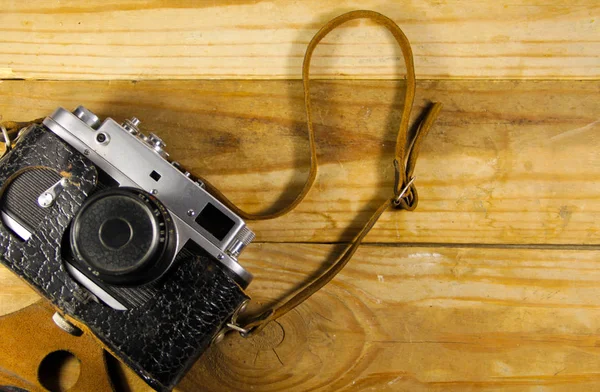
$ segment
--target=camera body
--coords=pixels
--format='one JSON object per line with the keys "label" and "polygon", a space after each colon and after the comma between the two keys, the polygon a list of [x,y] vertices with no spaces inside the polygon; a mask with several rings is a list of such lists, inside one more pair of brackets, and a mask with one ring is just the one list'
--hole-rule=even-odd
{"label": "camera body", "polygon": [[4,254],[0,261],[29,283],[64,313],[86,324],[107,349],[139,374],[149,385],[159,390],[170,390],[199,357],[222,328],[236,318],[248,298],[243,291],[251,281],[252,275],[238,263],[237,256],[255,238],[243,220],[206,191],[203,183],[181,169],[177,163],[168,161],[164,143],[155,135],[144,136],[139,130],[139,122],[135,117],[120,124],[109,118],[101,123],[96,115],[80,106],[72,113],[60,107],[40,125],[33,125],[22,131],[17,144],[0,162],[0,248]]}

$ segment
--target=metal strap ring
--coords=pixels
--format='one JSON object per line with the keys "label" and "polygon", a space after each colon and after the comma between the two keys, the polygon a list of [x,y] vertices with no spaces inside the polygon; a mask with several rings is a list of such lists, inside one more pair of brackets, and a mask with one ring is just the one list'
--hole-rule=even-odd
{"label": "metal strap ring", "polygon": [[231,329],[237,331],[244,337],[246,337],[250,332],[250,330],[249,329],[245,329],[236,324],[231,323],[227,323],[226,326]]}
{"label": "metal strap ring", "polygon": [[10,138],[7,130],[4,126],[0,124],[0,129],[2,133],[4,140],[6,148],[6,152],[10,151],[12,147]]}

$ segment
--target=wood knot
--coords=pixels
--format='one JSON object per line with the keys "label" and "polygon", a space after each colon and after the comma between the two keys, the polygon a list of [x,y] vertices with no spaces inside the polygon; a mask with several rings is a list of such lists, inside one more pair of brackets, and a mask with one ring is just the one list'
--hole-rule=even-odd
{"label": "wood knot", "polygon": [[[288,313],[283,317],[266,325],[263,330],[247,338],[243,338],[238,334],[230,334],[219,344],[213,345],[184,380],[188,380],[191,391],[194,379],[208,390],[223,390],[246,391],[252,386],[262,390],[294,390],[301,384],[303,389],[322,389],[322,385],[337,384],[331,388],[338,390],[349,381],[342,376],[355,368],[363,370],[367,337],[366,332],[373,328],[374,316],[368,307],[363,306],[364,302],[357,299],[350,290],[336,290],[336,286],[330,286],[328,291],[324,290]],[[185,381],[179,386],[185,391]]]}
{"label": "wood knot", "polygon": [[262,331],[254,335],[249,339],[252,345],[258,350],[269,350],[274,349],[281,345],[285,338],[285,332],[281,324],[277,321],[272,321],[264,327]]}

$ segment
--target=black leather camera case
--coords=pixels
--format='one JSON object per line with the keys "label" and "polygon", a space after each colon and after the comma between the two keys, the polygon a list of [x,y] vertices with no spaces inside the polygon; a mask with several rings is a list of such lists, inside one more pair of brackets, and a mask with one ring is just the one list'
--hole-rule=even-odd
{"label": "black leather camera case", "polygon": [[41,125],[37,125],[21,138],[20,142],[0,163],[0,190],[23,171],[42,167],[52,169],[70,181],[59,195],[47,216],[27,241],[23,241],[4,225],[0,225],[0,238],[1,262],[25,280],[63,312],[86,324],[106,348],[143,378],[149,385],[158,390],[171,390],[208,346],[213,337],[231,318],[236,309],[248,298],[238,284],[225,274],[210,257],[202,255],[190,255],[179,257],[153,299],[138,307],[124,311],[116,310],[104,304],[93,301],[87,290],[79,285],[66,271],[61,253],[62,239],[72,219],[86,199],[95,190],[98,174],[93,163]]}

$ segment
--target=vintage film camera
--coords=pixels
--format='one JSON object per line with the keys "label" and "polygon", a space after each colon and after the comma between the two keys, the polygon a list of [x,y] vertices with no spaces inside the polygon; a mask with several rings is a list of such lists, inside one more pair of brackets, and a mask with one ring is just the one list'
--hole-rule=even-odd
{"label": "vintage film camera", "polygon": [[109,118],[101,122],[95,114],[80,105],[73,113],[60,107],[39,125],[32,125],[22,132],[16,145],[0,162],[0,245],[2,262],[27,281],[64,313],[86,324],[106,348],[134,370],[152,386],[160,390],[170,390],[199,357],[223,327],[234,320],[249,298],[243,293],[253,276],[239,264],[237,258],[254,237],[243,220],[206,191],[203,183],[181,169],[176,162],[169,162],[164,143],[155,135],[144,136],[139,129],[140,122],[135,117],[120,124]]}

